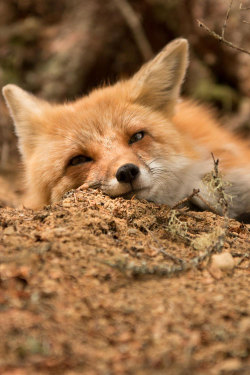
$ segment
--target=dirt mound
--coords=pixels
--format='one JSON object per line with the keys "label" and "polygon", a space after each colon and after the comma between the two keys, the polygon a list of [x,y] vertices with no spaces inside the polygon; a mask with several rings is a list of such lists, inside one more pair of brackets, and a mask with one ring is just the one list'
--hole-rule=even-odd
{"label": "dirt mound", "polygon": [[[37,211],[0,208],[0,338],[0,373],[21,375],[32,374],[151,374],[248,374],[250,369],[249,354],[250,315],[249,310],[249,226],[230,220],[223,251],[231,253],[234,265],[225,271],[220,267],[208,264],[210,257],[201,258],[207,248],[216,246],[218,228],[223,227],[224,219],[208,212],[196,212],[181,210],[171,211],[165,206],[136,200],[112,199],[95,191],[68,193],[61,203]],[[191,264],[192,268],[186,272],[184,267]]]}

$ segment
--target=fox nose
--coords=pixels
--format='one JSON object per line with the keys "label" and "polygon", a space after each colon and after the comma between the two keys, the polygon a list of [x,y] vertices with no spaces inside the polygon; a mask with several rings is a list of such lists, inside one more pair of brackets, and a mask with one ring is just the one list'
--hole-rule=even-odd
{"label": "fox nose", "polygon": [[135,165],[131,163],[128,163],[123,165],[117,170],[116,177],[119,182],[129,183],[133,181],[137,176],[139,173],[140,172],[138,167]]}

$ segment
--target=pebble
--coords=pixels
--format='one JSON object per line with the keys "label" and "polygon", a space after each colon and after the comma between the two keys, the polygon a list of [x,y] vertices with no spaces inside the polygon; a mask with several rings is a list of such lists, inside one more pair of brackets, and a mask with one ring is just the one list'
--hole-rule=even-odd
{"label": "pebble", "polygon": [[218,268],[222,271],[229,271],[233,269],[235,265],[234,260],[231,254],[227,252],[223,252],[225,253],[218,254],[214,254],[212,257],[212,266],[214,266]]}

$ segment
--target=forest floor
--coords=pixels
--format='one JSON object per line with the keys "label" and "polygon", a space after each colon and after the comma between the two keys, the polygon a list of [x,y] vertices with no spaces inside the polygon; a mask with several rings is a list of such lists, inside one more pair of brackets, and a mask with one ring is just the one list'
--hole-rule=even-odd
{"label": "forest floor", "polygon": [[10,187],[1,183],[0,239],[0,375],[57,374],[118,375],[122,374],[155,375],[192,375],[197,374],[246,375],[250,373],[250,355],[249,240],[250,226],[233,220],[229,220],[222,252],[231,254],[228,261],[233,260],[233,266],[220,265],[213,256],[202,257],[209,248],[211,253],[218,249],[218,239],[226,219],[209,212],[197,212],[178,209],[174,213],[165,206],[136,200],[112,199],[97,191],[69,192],[61,202],[37,211],[4,207],[4,201],[9,203],[13,198]]}

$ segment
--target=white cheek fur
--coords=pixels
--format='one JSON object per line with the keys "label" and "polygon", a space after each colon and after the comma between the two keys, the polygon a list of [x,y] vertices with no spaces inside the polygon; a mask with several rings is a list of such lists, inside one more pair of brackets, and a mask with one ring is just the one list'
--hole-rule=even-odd
{"label": "white cheek fur", "polygon": [[[205,199],[220,212],[220,208],[217,207],[218,203],[216,197],[210,192],[208,187],[204,184],[202,180],[205,175],[213,170],[214,166],[211,158],[205,160],[193,161],[183,157],[175,157],[170,160],[163,160],[160,162],[151,163],[152,175],[151,189],[142,193],[139,197],[159,203],[167,204],[172,207],[175,203],[191,194],[194,188],[199,189],[201,196]],[[228,172],[224,173],[224,180],[229,182],[226,192],[232,199],[229,209],[229,217],[235,217],[242,212],[250,212],[250,171],[246,169],[235,169]],[[194,197],[193,201],[202,208],[208,208],[198,199]],[[159,172],[154,174],[154,169]]]}
{"label": "white cheek fur", "polygon": [[159,203],[167,204],[171,206],[180,200],[192,193],[193,189],[199,187],[203,175],[212,169],[209,162],[192,162],[188,159],[182,156],[176,156],[170,158],[167,160],[162,159],[155,162],[150,163],[152,174],[150,186],[150,190],[148,191],[146,199]]}
{"label": "white cheek fur", "polygon": [[125,194],[131,191],[131,189],[136,190],[141,189],[145,189],[149,187],[150,187],[151,181],[152,183],[150,173],[146,169],[141,167],[140,170],[140,174],[132,184],[128,183],[121,183],[115,178],[113,178],[108,181],[102,185],[102,190],[107,194],[111,196],[116,196],[120,195]]}
{"label": "white cheek fur", "polygon": [[[213,206],[217,207],[216,198],[209,191],[207,187],[202,180],[205,175],[213,170],[213,161],[209,158],[205,160],[194,161],[182,156],[174,156],[166,160],[162,158],[155,161],[148,162],[148,166],[150,166],[150,170],[141,167],[139,176],[132,184],[128,183],[119,183],[116,178],[113,178],[102,185],[102,190],[107,194],[114,197],[128,193],[133,189],[136,196],[140,199],[145,199],[160,204],[165,204],[172,206],[177,202],[191,194],[194,188],[200,190],[200,194]],[[225,180],[231,182],[227,189],[227,193],[233,197],[231,207],[229,210],[229,216],[234,217],[241,213],[246,207],[246,202],[250,202],[250,175],[248,171],[237,169],[232,171],[224,176]],[[206,208],[203,203],[194,197],[193,201],[202,208]],[[246,210],[250,210],[249,206]]]}

